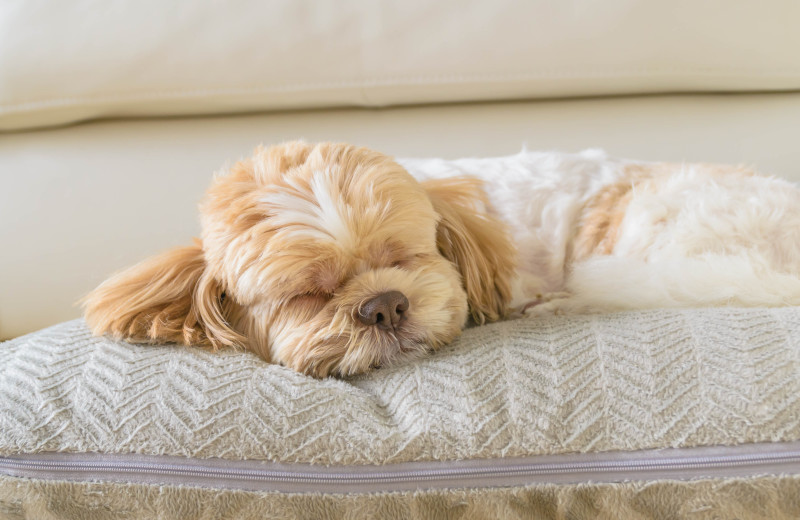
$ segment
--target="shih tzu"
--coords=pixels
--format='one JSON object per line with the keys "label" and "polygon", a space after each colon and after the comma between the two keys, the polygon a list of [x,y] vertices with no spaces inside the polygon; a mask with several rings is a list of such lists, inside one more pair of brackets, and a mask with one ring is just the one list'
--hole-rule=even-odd
{"label": "shih tzu", "polygon": [[425,353],[456,339],[469,318],[479,324],[522,314],[579,313],[662,307],[719,305],[770,306],[800,304],[800,190],[791,183],[733,167],[615,161],[594,150],[579,154],[525,153],[505,158],[398,162],[381,153],[344,144],[293,142],[256,151],[252,158],[239,162],[214,180],[201,205],[202,240],[158,255],[113,276],[85,298],[85,313],[92,332],[138,342],[244,347],[268,360],[316,377],[352,375]]}

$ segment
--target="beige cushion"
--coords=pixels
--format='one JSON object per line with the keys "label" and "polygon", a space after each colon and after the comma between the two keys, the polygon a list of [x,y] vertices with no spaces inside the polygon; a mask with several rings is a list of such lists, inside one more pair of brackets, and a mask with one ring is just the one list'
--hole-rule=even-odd
{"label": "beige cushion", "polygon": [[790,21],[800,19],[800,4],[791,0],[756,2],[745,0],[706,3],[689,0],[626,0],[555,2],[549,0],[476,2],[412,0],[403,2],[345,0],[323,4],[314,1],[220,2],[212,0],[89,2],[78,3],[51,1],[2,3],[0,10],[0,130],[66,123],[96,116],[194,114],[348,105],[377,106],[407,103],[681,91],[719,91],[797,89],[800,85],[800,33]]}
{"label": "beige cushion", "polygon": [[655,311],[545,319],[528,318],[468,329],[456,343],[420,360],[345,381],[330,379],[319,381],[262,361],[254,355],[229,351],[210,352],[176,346],[138,346],[91,336],[80,319],[4,343],[0,349],[0,455],[57,451],[209,457],[321,464],[381,464],[420,461],[496,458],[568,453],[789,441],[800,439],[800,356],[800,308],[768,309],[721,308]]}
{"label": "beige cushion", "polygon": [[[538,511],[542,517],[593,518],[687,517],[710,518],[797,518],[800,481],[796,475],[797,451],[785,452],[784,447],[800,437],[800,356],[800,308],[768,309],[724,308],[641,312],[582,317],[516,320],[467,330],[460,340],[435,354],[392,369],[383,369],[349,381],[312,379],[244,353],[165,346],[138,346],[91,336],[80,319],[0,345],[0,456],[36,462],[36,455],[86,455],[91,465],[68,464],[48,481],[40,473],[21,479],[7,460],[0,460],[0,510],[14,518],[152,518],[156,510],[158,518],[442,518],[455,515],[467,518],[513,518]],[[164,471],[150,476],[152,466],[128,465],[129,471],[108,475],[107,468],[120,468],[120,460],[151,461],[165,468],[192,462],[207,468],[242,468],[241,462],[278,461],[283,469],[313,471],[360,472],[373,469],[389,473],[424,460],[439,469],[453,469],[453,461],[490,463],[489,470],[510,457],[566,454],[585,462],[600,452],[654,448],[729,445],[736,449],[753,442],[764,442],[754,458],[742,457],[748,478],[679,481],[692,466],[640,476],[633,466],[620,465],[610,482],[578,476],[567,485],[552,472],[546,480],[518,478],[500,488],[490,480],[458,489],[437,487],[436,479],[394,483],[376,494],[337,478],[317,485],[315,493],[275,492],[290,484],[253,480],[231,484],[230,479],[193,477],[187,485],[185,473]],[[782,452],[795,465],[774,467]],[[55,468],[45,463],[37,468],[52,476]]]}

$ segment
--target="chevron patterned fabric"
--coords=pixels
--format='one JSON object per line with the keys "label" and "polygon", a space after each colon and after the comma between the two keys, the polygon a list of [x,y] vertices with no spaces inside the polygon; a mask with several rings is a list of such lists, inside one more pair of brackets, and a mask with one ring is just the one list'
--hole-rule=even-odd
{"label": "chevron patterned fabric", "polygon": [[93,337],[80,319],[0,344],[0,455],[48,451],[157,454],[331,464],[352,464],[478,458],[792,440],[800,440],[800,308],[762,309],[721,308],[651,311],[577,317],[529,318],[468,329],[456,343],[426,358],[401,367],[379,371],[351,380],[315,380],[263,361],[248,353],[169,346],[142,346]]}

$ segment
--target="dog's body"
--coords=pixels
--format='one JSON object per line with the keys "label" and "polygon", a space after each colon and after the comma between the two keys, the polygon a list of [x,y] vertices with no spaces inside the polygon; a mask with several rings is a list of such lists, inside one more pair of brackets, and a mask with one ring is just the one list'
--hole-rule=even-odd
{"label": "dog's body", "polygon": [[215,180],[201,207],[203,242],[163,254],[112,277],[86,298],[86,317],[94,331],[136,341],[243,346],[270,360],[318,377],[355,374],[437,348],[457,337],[469,316],[479,324],[522,313],[589,312],[674,306],[800,304],[800,191],[793,184],[732,167],[615,161],[594,150],[579,154],[525,153],[505,159],[403,162],[419,179],[385,155],[347,145],[292,143],[262,150]]}
{"label": "dog's body", "polygon": [[580,313],[664,307],[718,305],[768,306],[800,304],[800,191],[794,184],[775,178],[761,176],[746,168],[720,165],[647,163],[609,159],[602,151],[590,150],[578,154],[526,153],[499,159],[466,159],[455,161],[405,161],[401,163],[421,179],[464,176],[482,179],[491,212],[506,224],[517,252],[511,309],[533,313]]}

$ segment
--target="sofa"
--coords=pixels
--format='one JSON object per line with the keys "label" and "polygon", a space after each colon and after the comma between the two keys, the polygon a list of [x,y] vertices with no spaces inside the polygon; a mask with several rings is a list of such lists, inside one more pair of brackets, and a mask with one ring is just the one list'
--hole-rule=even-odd
{"label": "sofa", "polygon": [[101,2],[86,0],[67,4],[48,1],[0,5],[0,218],[0,340],[0,471],[0,516],[12,518],[286,518],[796,518],[800,485],[800,310],[727,308],[643,311],[594,316],[531,318],[468,329],[457,342],[424,360],[348,380],[314,380],[241,352],[135,345],[89,334],[76,301],[113,272],[198,235],[197,203],[212,177],[259,145],[296,139],[355,142],[403,159],[509,156],[527,150],[575,151],[600,147],[613,156],[658,161],[744,163],[771,174],[798,181],[800,110],[799,5],[787,0],[762,3],[617,0],[606,2],[329,2]]}

